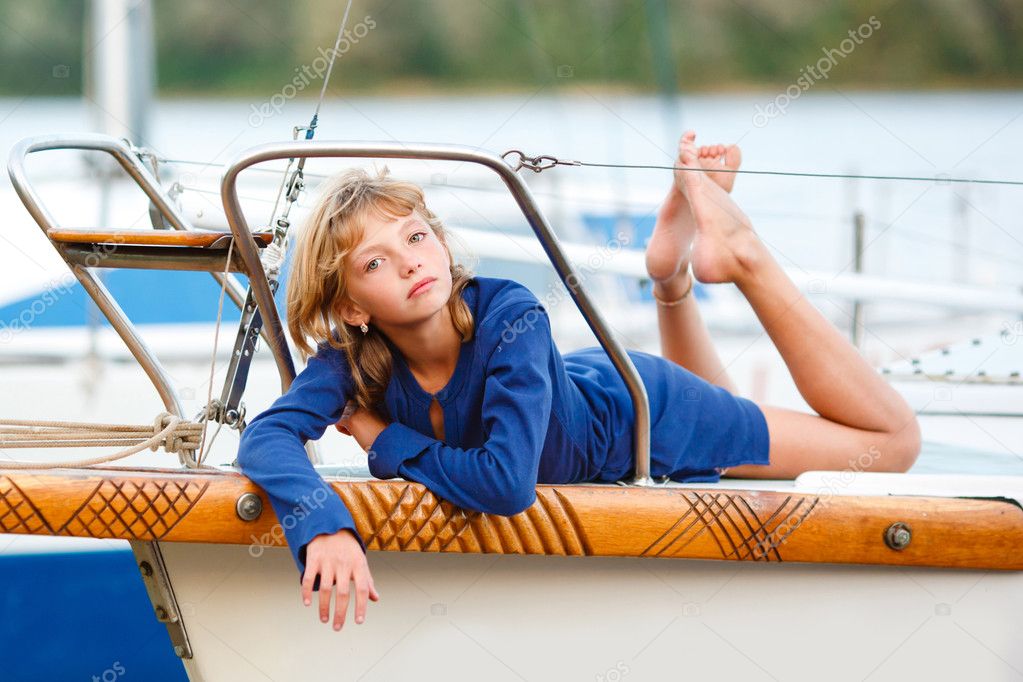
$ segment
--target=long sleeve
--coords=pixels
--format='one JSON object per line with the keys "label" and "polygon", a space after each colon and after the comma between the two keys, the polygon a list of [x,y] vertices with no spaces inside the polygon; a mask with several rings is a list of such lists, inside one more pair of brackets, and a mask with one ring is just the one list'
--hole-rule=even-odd
{"label": "long sleeve", "polygon": [[306,441],[319,439],[330,425],[338,421],[345,405],[353,394],[351,377],[341,352],[321,343],[318,351],[297,376],[287,392],[248,424],[241,437],[237,459],[241,472],[265,491],[278,520],[271,532],[279,536],[282,530],[300,572],[300,579],[305,570],[305,546],[318,534],[331,534],[343,529],[351,529],[365,552],[366,547],[356,528],[352,515],[338,495],[315,470],[308,458],[304,445]]}
{"label": "long sleeve", "polygon": [[[517,514],[530,506],[535,499],[539,464],[552,410],[551,354],[555,352],[547,312],[537,303],[525,310],[518,305],[514,324],[480,331],[497,339],[487,361],[482,410],[486,440],[482,447],[464,449],[453,447],[394,421],[380,433],[369,450],[369,467],[374,476],[385,479],[398,476],[424,484],[432,492],[456,505],[473,510],[507,516]],[[522,319],[530,319],[529,324],[521,324]]]}

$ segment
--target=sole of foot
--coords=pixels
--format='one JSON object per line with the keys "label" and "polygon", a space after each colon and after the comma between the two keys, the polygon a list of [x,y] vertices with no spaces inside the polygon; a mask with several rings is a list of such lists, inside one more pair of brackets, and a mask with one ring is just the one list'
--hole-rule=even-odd
{"label": "sole of foot", "polygon": [[[655,284],[656,293],[660,296],[669,295],[674,299],[688,288],[688,268],[697,234],[696,225],[683,187],[684,177],[693,171],[675,169],[672,188],[661,209],[653,232],[646,248],[646,266],[648,274]],[[723,171],[736,171],[741,163],[741,151],[737,145],[718,144],[695,147],[695,131],[686,131],[680,139],[678,157],[675,166],[683,166],[682,155],[684,150],[695,151],[697,166],[705,171],[705,176],[725,192],[730,192],[734,185],[736,173]]]}

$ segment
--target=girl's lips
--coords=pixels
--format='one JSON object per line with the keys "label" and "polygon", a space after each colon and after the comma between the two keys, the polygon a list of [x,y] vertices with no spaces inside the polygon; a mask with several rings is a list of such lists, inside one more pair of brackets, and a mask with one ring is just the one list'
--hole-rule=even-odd
{"label": "girl's lips", "polygon": [[409,293],[409,298],[411,298],[430,289],[436,280],[434,279],[430,279],[413,290]]}

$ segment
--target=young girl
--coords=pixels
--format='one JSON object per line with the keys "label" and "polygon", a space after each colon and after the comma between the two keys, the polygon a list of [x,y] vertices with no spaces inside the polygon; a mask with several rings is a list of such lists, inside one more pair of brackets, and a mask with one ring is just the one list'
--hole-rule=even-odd
{"label": "young girl", "polygon": [[[367,566],[365,546],[344,503],[313,469],[302,445],[335,424],[367,450],[370,473],[381,479],[398,477],[422,483],[437,496],[469,510],[514,516],[534,503],[536,484],[619,480],[633,475],[633,407],[624,383],[601,347],[560,355],[553,341],[546,309],[526,288],[508,279],[476,277],[452,260],[445,230],[413,184],[352,169],[328,182],[298,244],[288,286],[288,330],[305,356],[313,352],[306,338],[319,339],[316,352],[285,394],[247,425],[237,457],[243,473],[266,491],[299,568],[305,605],[318,590],[321,621],[328,621],[332,586],[337,585],[334,630],[342,628],[354,580],[356,623],[364,621],[367,600],[380,599]],[[901,472],[912,466],[921,445],[915,413],[793,285],[729,195],[735,174],[713,170],[738,168],[740,151],[734,146],[695,147],[695,133],[688,131],[680,139],[677,169],[646,251],[646,263],[657,301],[663,358],[629,350],[648,392],[651,414],[651,475],[681,481],[717,481],[722,472],[734,477],[791,478],[806,470],[842,470],[872,452],[870,470]],[[817,415],[760,405],[738,395],[712,345],[691,292],[694,277],[704,283],[732,282],[743,292],[784,359],[802,395]]]}

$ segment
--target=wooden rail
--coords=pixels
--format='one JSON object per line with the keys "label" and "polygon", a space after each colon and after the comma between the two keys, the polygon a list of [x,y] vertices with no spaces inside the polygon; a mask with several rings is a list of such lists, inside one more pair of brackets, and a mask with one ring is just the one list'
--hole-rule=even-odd
{"label": "wooden rail", "polygon": [[[469,511],[437,498],[419,483],[394,481],[326,479],[349,508],[369,550],[642,557],[873,564],[1023,570],[1023,511],[1014,501],[913,496],[832,496],[729,488],[722,484],[703,488],[650,488],[609,485],[537,485],[537,501],[528,509],[512,518]],[[0,468],[0,532],[60,536],[283,546],[285,535],[262,490],[238,473],[224,472],[113,468],[6,471]],[[239,497],[250,492],[262,498],[262,514],[245,522],[235,511]],[[884,537],[899,522],[909,528],[911,538],[904,549],[893,549]],[[294,513],[315,514],[323,499],[302,501]]]}

